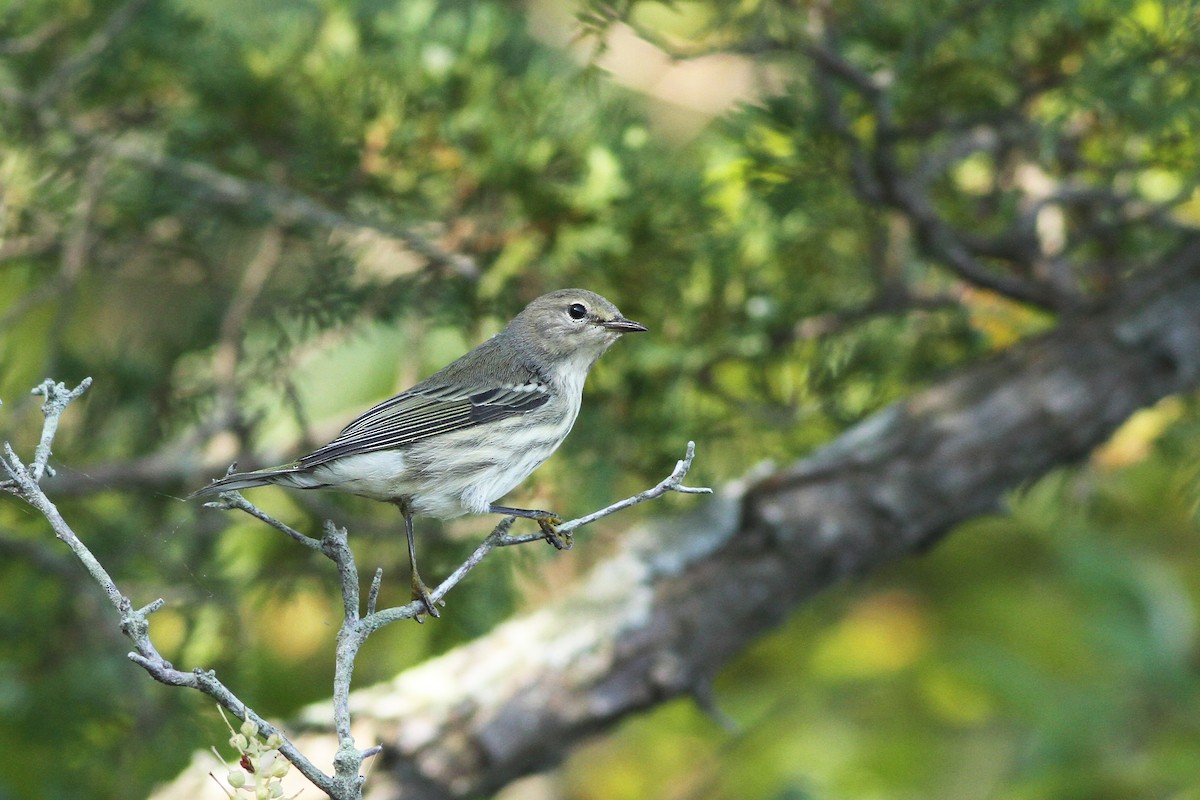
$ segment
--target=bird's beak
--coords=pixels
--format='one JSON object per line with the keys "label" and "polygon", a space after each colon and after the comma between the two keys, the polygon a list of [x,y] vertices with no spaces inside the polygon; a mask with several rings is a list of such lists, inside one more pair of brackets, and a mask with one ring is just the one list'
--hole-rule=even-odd
{"label": "bird's beak", "polygon": [[621,333],[641,332],[645,332],[649,329],[640,323],[621,317],[617,317],[613,319],[603,321],[599,324],[606,329]]}

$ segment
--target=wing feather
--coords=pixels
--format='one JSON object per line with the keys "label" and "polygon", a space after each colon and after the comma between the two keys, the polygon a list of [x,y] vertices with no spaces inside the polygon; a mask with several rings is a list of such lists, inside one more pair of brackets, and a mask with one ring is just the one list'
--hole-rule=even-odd
{"label": "wing feather", "polygon": [[333,441],[299,459],[299,468],[306,469],[346,456],[402,447],[420,440],[484,424],[508,417],[528,413],[546,404],[551,398],[549,386],[532,378],[524,383],[503,385],[470,392],[454,386],[418,386],[378,404],[347,425]]}

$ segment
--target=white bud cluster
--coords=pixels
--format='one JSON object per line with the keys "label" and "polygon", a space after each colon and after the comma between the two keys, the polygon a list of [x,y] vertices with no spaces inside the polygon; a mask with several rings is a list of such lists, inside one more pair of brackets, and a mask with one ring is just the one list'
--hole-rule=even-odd
{"label": "white bud cluster", "polygon": [[282,779],[289,771],[292,764],[277,750],[282,744],[282,737],[275,732],[264,739],[260,738],[258,725],[250,720],[245,720],[237,732],[232,733],[228,743],[240,754],[239,764],[228,771],[226,781],[233,790],[233,796],[238,798],[251,797],[255,800],[273,800],[283,797]]}

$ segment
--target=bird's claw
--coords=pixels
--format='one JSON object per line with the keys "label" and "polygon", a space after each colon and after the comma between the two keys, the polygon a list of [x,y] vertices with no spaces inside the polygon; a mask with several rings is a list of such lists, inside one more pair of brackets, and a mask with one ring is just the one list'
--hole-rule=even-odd
{"label": "bird's claw", "polygon": [[430,590],[417,573],[414,571],[411,579],[412,593],[412,599],[421,601],[425,609],[414,617],[418,623],[424,623],[426,614],[436,618],[440,617],[438,606],[445,607],[445,601],[433,601]]}
{"label": "bird's claw", "polygon": [[573,545],[573,537],[570,531],[560,532],[557,527],[564,521],[556,515],[548,512],[535,518],[547,542],[559,550],[570,550]]}

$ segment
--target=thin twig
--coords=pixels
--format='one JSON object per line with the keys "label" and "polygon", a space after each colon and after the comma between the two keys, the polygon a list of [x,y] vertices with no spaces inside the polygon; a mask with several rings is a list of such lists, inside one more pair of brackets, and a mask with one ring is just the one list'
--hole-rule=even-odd
{"label": "thin twig", "polygon": [[712,494],[713,490],[707,487],[686,487],[681,483],[690,469],[695,455],[695,441],[688,441],[684,459],[677,462],[676,467],[668,477],[652,488],[602,509],[579,518],[565,522],[557,528],[562,533],[570,532],[616,512],[662,496],[670,492],[689,494]]}
{"label": "thin twig", "polygon": [[375,614],[379,593],[381,588],[383,573],[383,568],[377,568],[372,581],[368,596],[368,601],[366,611],[367,615]]}
{"label": "thin twig", "polygon": [[331,793],[334,788],[333,780],[309,761],[282,732],[260,717],[219,681],[214,672],[198,669],[188,672],[175,669],[157,650],[149,636],[150,615],[164,607],[166,602],[159,598],[135,610],[132,601],[122,593],[109,573],[75,533],[38,484],[45,471],[59,418],[70,402],[80,397],[92,381],[87,378],[69,392],[63,384],[47,380],[33,391],[46,397],[42,407],[46,418],[34,459],[27,465],[21,461],[9,443],[3,443],[4,454],[0,462],[10,479],[7,488],[37,510],[46,518],[57,537],[66,544],[100,587],[120,616],[120,629],[134,644],[134,651],[128,653],[128,658],[145,669],[150,676],[164,684],[192,688],[207,694],[240,719],[249,719],[255,722],[264,736],[278,734],[282,742],[278,750],[306,777],[324,792]]}
{"label": "thin twig", "polygon": [[[365,614],[360,614],[359,574],[343,528],[326,523],[324,536],[319,541],[303,535],[266,514],[235,492],[222,493],[220,502],[207,504],[215,507],[240,509],[310,547],[318,549],[335,563],[340,577],[344,616],[337,638],[333,692],[334,731],[339,741],[332,780],[336,791],[353,798],[362,786],[361,766],[365,760],[379,752],[378,746],[361,750],[356,746],[351,730],[349,699],[353,671],[358,652],[369,636],[384,626],[405,619],[420,619],[428,611],[423,601],[415,600],[405,605],[376,610],[383,570],[376,570],[370,587]],[[558,529],[563,535],[613,513],[661,496],[672,491],[689,494],[709,494],[712,489],[684,486],[683,481],[692,464],[695,453],[695,443],[689,441],[685,455],[668,477],[652,488],[595,512],[561,524]],[[430,592],[430,600],[437,604],[496,548],[544,539],[541,533],[514,536],[509,533],[515,517],[504,517],[464,562]]]}
{"label": "thin twig", "polygon": [[[59,418],[68,404],[86,392],[93,380],[88,377],[83,379],[75,389],[68,391],[62,383],[55,383],[48,379],[33,390],[31,394],[45,396],[42,411],[45,418],[42,434],[36,448],[33,461],[30,465],[31,480],[36,484],[47,469],[47,463],[51,454],[51,446],[57,432]],[[13,454],[14,464],[18,463]]]}
{"label": "thin twig", "polygon": [[322,548],[321,540],[310,537],[267,514],[248,501],[238,491],[227,491],[220,494],[218,500],[205,503],[205,507],[223,510],[236,509],[243,511],[273,527],[309,549],[321,552]]}
{"label": "thin twig", "polygon": [[[361,764],[381,751],[379,744],[358,750],[351,732],[349,696],[356,656],[369,636],[383,626],[401,619],[417,618],[427,607],[419,600],[405,605],[376,611],[383,570],[374,572],[363,617],[358,570],[348,542],[347,530],[328,522],[320,540],[307,536],[266,514],[235,492],[222,493],[212,507],[242,510],[287,535],[293,540],[328,557],[337,566],[345,616],[337,638],[334,687],[334,725],[338,741],[333,775],[325,774],[307,759],[284,734],[249,708],[209,670],[181,671],[161,656],[149,636],[150,616],[167,604],[160,598],[136,610],[95,556],[77,536],[38,484],[43,474],[50,472],[47,464],[59,418],[69,403],[85,392],[91,381],[87,378],[72,390],[48,379],[33,391],[45,396],[43,433],[29,466],[23,463],[9,444],[4,442],[0,463],[10,479],[0,484],[40,511],[60,540],[64,541],[102,589],[120,616],[120,629],[135,645],[127,657],[162,684],[191,688],[203,692],[239,719],[255,722],[262,737],[279,736],[279,750],[311,783],[336,800],[360,800],[365,779]],[[711,493],[710,489],[682,485],[696,452],[693,441],[688,443],[686,454],[668,477],[652,488],[600,510],[562,524],[559,529],[563,535],[615,512],[674,491],[689,494]],[[541,535],[510,536],[514,517],[505,517],[465,561],[431,593],[432,602],[438,602],[495,548],[541,539]]]}
{"label": "thin twig", "polygon": [[[561,533],[566,534],[614,513],[672,492],[687,494],[712,494],[712,488],[684,486],[683,481],[691,467],[695,456],[695,443],[689,440],[684,458],[679,461],[670,475],[652,488],[584,516],[561,523],[556,529]],[[543,533],[512,535],[508,532],[515,520],[507,516],[498,524],[465,561],[430,592],[431,601],[438,602],[452,589],[494,549],[544,540]],[[220,500],[205,505],[216,508],[235,508],[244,511],[310,548],[323,552],[342,568],[339,558],[354,559],[349,549],[342,551],[340,543],[330,539],[328,527],[325,538],[318,540],[308,537],[265,513],[236,492],[225,492],[220,495]],[[370,612],[361,618],[361,623],[368,629],[367,634],[398,620],[415,618],[425,610],[423,602],[416,600],[408,604]],[[358,591],[356,578],[353,591]],[[357,595],[353,607],[357,609]]]}

